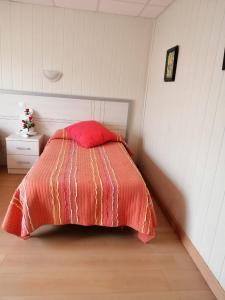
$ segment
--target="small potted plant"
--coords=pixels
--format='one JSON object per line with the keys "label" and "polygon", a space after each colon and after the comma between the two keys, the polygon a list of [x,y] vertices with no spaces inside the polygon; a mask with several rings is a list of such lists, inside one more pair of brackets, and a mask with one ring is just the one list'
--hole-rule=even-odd
{"label": "small potted plant", "polygon": [[29,108],[25,108],[21,117],[21,127],[20,131],[21,135],[25,136],[34,135],[37,133],[33,131],[35,126],[33,119],[33,110]]}

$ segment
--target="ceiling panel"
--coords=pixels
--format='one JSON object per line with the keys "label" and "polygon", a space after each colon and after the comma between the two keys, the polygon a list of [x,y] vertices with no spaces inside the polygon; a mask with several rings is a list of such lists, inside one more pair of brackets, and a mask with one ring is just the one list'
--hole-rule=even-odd
{"label": "ceiling panel", "polygon": [[141,14],[142,17],[154,18],[158,16],[158,15],[162,13],[162,11],[166,8],[163,6],[154,6],[148,5],[143,11]]}
{"label": "ceiling panel", "polygon": [[149,2],[149,0],[114,0],[117,1],[130,2],[133,3],[131,2],[136,3],[145,4]]}
{"label": "ceiling panel", "polygon": [[171,0],[151,0],[149,1],[150,5],[157,6],[167,6],[173,1]]}
{"label": "ceiling panel", "polygon": [[172,0],[10,0],[13,2],[17,2],[35,4],[42,5],[55,6],[59,7],[75,9],[84,10],[97,11],[107,13],[123,15],[136,16],[150,18],[154,18],[161,14],[166,8],[169,5],[174,1]]}
{"label": "ceiling panel", "polygon": [[54,5],[54,0],[14,0],[14,2],[26,3],[27,5],[28,3],[31,4],[42,5],[46,5],[50,6]]}
{"label": "ceiling panel", "polygon": [[97,9],[98,1],[99,0],[54,0],[56,6],[67,8],[77,9],[84,10],[88,10],[95,11]]}
{"label": "ceiling panel", "polygon": [[143,8],[144,4],[132,2],[128,2],[111,0],[101,0],[99,6],[99,11],[104,12],[116,14],[120,14],[125,15],[135,16],[139,15],[139,14]]}

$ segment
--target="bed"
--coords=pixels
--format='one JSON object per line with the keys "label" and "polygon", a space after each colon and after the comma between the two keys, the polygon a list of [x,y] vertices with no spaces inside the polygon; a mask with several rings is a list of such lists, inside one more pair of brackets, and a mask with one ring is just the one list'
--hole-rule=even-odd
{"label": "bed", "polygon": [[137,230],[140,241],[147,242],[154,238],[156,222],[154,207],[149,192],[141,175],[127,151],[127,146],[122,140],[108,143],[87,149],[79,146],[77,142],[69,137],[65,129],[61,129],[54,134],[47,144],[40,158],[26,175],[16,190],[9,205],[2,227],[6,231],[25,239],[29,238],[32,232],[41,226],[47,224],[59,225],[68,224],[77,224],[87,226],[95,225],[111,227],[127,226]]}

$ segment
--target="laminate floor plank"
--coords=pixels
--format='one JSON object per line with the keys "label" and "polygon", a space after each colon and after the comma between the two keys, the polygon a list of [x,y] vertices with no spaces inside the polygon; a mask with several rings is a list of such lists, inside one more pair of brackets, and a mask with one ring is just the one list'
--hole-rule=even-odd
{"label": "laminate floor plank", "polygon": [[[31,238],[26,241],[0,230],[0,300],[104,300],[150,300],[211,300],[216,299],[210,290],[197,268],[158,207],[156,206],[158,221],[155,239],[145,245],[137,239],[137,234],[134,230],[127,228],[86,227],[73,225],[57,226],[47,225],[41,227],[33,233]],[[22,179],[24,175],[7,174],[6,169],[0,167],[0,222],[2,222],[10,200],[15,189]]]}

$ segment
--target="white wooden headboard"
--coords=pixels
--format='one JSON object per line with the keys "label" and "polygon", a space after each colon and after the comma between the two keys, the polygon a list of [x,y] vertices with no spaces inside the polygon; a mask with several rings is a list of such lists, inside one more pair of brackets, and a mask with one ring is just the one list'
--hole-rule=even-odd
{"label": "white wooden headboard", "polygon": [[[47,137],[51,136],[57,129],[65,127],[73,123],[85,120],[95,120],[101,122],[107,127],[121,134],[126,138],[127,136],[127,129],[130,101],[122,99],[121,100],[90,97],[83,97],[37,93],[0,90],[0,127],[1,147],[0,151],[5,158],[5,145],[4,141],[6,136],[18,130],[19,124],[19,118],[18,118],[20,109],[18,103],[23,102],[29,107],[33,108],[35,112],[34,116],[36,128],[39,133],[43,133]],[[0,163],[4,163],[4,157],[2,162],[0,159]]]}

